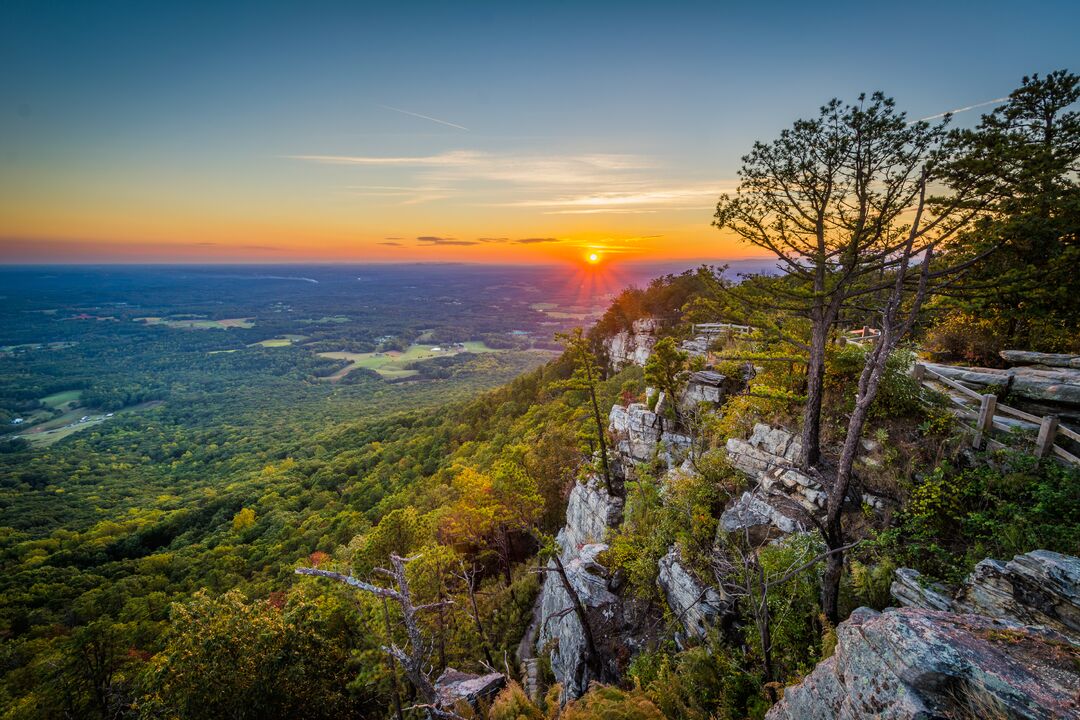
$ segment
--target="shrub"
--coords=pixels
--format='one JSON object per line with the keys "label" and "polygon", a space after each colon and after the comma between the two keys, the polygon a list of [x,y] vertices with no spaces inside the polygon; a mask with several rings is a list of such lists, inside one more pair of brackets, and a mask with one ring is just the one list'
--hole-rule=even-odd
{"label": "shrub", "polygon": [[623,690],[616,687],[599,685],[594,684],[583,697],[568,704],[560,716],[560,720],[658,720],[665,720],[664,716],[644,692],[638,689],[630,690]]}
{"label": "shrub", "polygon": [[543,714],[529,699],[519,684],[515,682],[510,682],[507,687],[502,690],[492,703],[488,713],[489,720],[543,720]]}

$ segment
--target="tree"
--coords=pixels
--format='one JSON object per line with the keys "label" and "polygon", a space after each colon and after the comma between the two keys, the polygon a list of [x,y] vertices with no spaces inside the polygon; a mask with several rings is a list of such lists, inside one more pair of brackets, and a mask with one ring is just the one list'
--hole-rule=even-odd
{"label": "tree", "polygon": [[[888,287],[887,277],[910,259],[965,225],[979,210],[967,201],[976,185],[955,188],[951,200],[926,207],[925,191],[945,139],[944,123],[909,122],[891,99],[878,92],[847,107],[835,99],[826,104],[815,119],[797,121],[770,144],[756,142],[739,171],[741,181],[736,193],[719,199],[713,225],[734,233],[738,239],[773,253],[786,276],[783,283],[770,283],[766,298],[751,285],[726,289],[735,300],[766,324],[766,332],[807,352],[807,394],[801,434],[805,467],[812,467],[820,458],[820,429],[826,347],[830,332],[854,301]],[[910,242],[903,230],[917,203],[925,217]],[[781,319],[793,317],[807,321],[806,332],[790,332]]]}
{"label": "tree", "polygon": [[604,484],[609,495],[615,496],[608,458],[605,417],[601,413],[597,397],[597,386],[601,379],[600,369],[590,348],[588,340],[579,326],[569,333],[559,333],[555,337],[565,344],[566,352],[575,364],[572,377],[558,385],[564,389],[584,391],[589,399],[599,453]]}
{"label": "tree", "polygon": [[[1022,85],[1011,93],[1006,103],[982,118],[977,128],[954,131],[950,140],[962,161],[954,165],[955,174],[981,173],[991,182],[994,199],[990,213],[973,238],[974,251],[993,244],[997,251],[959,283],[942,304],[952,312],[944,324],[948,328],[961,322],[964,316],[977,317],[994,336],[989,345],[995,350],[1003,346],[1054,351],[1078,350],[1080,310],[1080,240],[1080,112],[1068,109],[1080,100],[1080,76],[1061,69],[1044,76],[1023,77]],[[997,359],[984,350],[983,362]]]}
{"label": "tree", "polygon": [[421,633],[418,615],[423,612],[437,609],[453,603],[449,599],[421,605],[414,604],[406,574],[406,564],[416,558],[403,558],[397,555],[390,555],[391,569],[376,569],[391,579],[394,587],[383,587],[363,581],[349,575],[321,569],[302,567],[295,570],[297,574],[326,577],[359,589],[381,598],[393,601],[399,605],[408,639],[407,651],[392,642],[381,649],[400,664],[421,699],[421,703],[415,707],[426,710],[437,718],[460,718],[456,713],[442,709],[434,686],[428,674],[425,642]]}
{"label": "tree", "polygon": [[679,397],[686,384],[686,366],[688,354],[678,349],[673,338],[665,337],[657,342],[644,367],[644,375],[646,383],[656,388],[658,392],[665,392],[667,400],[666,411],[673,420],[676,416]]}

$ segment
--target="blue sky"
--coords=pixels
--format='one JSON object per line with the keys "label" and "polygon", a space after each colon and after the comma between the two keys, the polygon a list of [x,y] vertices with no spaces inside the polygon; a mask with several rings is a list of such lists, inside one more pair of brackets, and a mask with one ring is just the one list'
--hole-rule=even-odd
{"label": "blue sky", "polygon": [[[1028,73],[1080,67],[1080,2],[978,3],[316,3],[77,3],[7,2],[0,12],[0,227],[0,261],[40,251],[185,259],[226,258],[269,247],[258,259],[391,259],[403,249],[430,259],[530,258],[559,246],[605,245],[615,251],[696,255],[714,251],[709,208],[734,178],[740,155],[830,98],[883,89],[916,118],[1001,97]],[[552,240],[522,245],[475,242],[484,237]],[[458,238],[460,245],[417,242],[416,237]],[[978,111],[956,118],[972,123]]]}

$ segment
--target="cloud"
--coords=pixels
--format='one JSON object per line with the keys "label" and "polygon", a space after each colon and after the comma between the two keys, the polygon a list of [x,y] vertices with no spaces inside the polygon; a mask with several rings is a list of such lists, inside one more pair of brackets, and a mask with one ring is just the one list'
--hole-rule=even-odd
{"label": "cloud", "polygon": [[459,240],[455,238],[451,238],[435,236],[420,236],[415,239],[420,243],[433,246],[469,246],[479,244],[477,241],[463,240]]}
{"label": "cloud", "polygon": [[477,238],[477,241],[483,243],[504,243],[509,241],[509,238],[503,237],[484,237],[480,238]]}
{"label": "cloud", "polygon": [[549,237],[535,237],[531,238],[524,238],[513,241],[519,244],[534,244],[543,243],[558,242],[559,238]]}
{"label": "cloud", "polygon": [[735,186],[716,183],[628,191],[610,191],[558,197],[551,199],[536,199],[506,203],[502,206],[519,207],[560,207],[594,209],[598,208],[606,210],[623,206],[641,205],[666,207],[696,205],[707,199],[714,201],[720,195],[733,189]]}
{"label": "cloud", "polygon": [[465,127],[448,121],[402,109],[384,105],[380,105],[377,107],[418,118],[423,119],[465,131],[470,130]]}
{"label": "cloud", "polygon": [[384,240],[392,241],[396,241],[405,239],[404,237],[394,236],[388,236],[390,237],[385,237]]}
{"label": "cloud", "polygon": [[401,247],[403,243],[397,242],[381,242],[377,243],[377,244],[385,246],[397,247]]}

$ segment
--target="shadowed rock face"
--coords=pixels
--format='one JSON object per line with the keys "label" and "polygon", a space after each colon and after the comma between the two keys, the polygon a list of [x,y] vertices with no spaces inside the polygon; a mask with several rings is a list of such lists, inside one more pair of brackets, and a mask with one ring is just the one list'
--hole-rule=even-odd
{"label": "shadowed rock face", "polygon": [[1029,625],[1044,625],[1080,642],[1080,559],[1042,549],[1017,556],[1007,563],[991,559],[981,561],[960,588],[948,588],[938,584],[927,585],[921,582],[918,571],[906,568],[899,569],[891,589],[893,596],[904,606],[979,614]]}
{"label": "shadowed rock face", "polygon": [[881,613],[862,607],[837,628],[838,644],[834,656],[820,663],[800,684],[787,688],[781,701],[767,713],[767,720],[924,720],[953,717],[962,709],[977,712],[987,708],[999,710],[1002,717],[1042,720],[1077,717],[1080,712],[1080,651],[1062,635],[1051,630],[978,616],[911,608],[891,609]]}
{"label": "shadowed rock face", "polygon": [[666,555],[659,560],[658,583],[665,594],[669,606],[679,619],[687,635],[694,638],[705,638],[709,628],[714,626],[728,609],[728,602],[717,588],[705,585],[700,581],[682,564],[677,547],[672,547]]}

